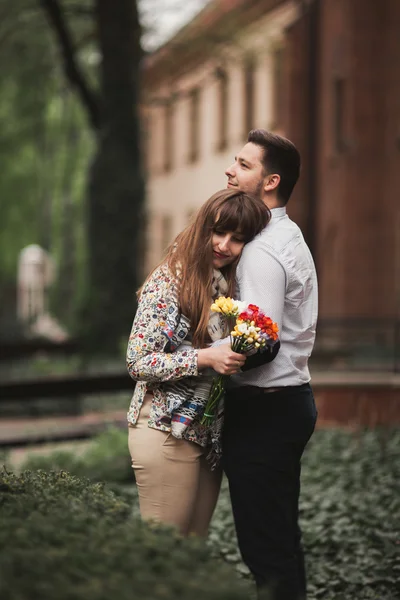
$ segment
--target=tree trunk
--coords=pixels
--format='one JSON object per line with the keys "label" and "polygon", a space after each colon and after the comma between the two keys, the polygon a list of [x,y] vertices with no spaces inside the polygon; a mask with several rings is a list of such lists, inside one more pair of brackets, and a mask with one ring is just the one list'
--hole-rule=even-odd
{"label": "tree trunk", "polygon": [[89,176],[88,213],[89,293],[87,307],[88,338],[91,350],[111,352],[120,348],[120,342],[127,339],[135,307],[135,291],[139,283],[137,279],[137,243],[141,220],[144,191],[140,152],[140,131],[138,109],[139,77],[139,65],[141,57],[140,30],[136,2],[129,0],[96,0],[96,9],[100,48],[102,57],[101,72],[101,85],[100,128],[98,132],[98,148]]}
{"label": "tree trunk", "polygon": [[66,148],[65,157],[62,167],[63,171],[61,181],[60,198],[61,220],[59,232],[59,264],[57,274],[58,284],[54,291],[54,306],[56,314],[61,320],[62,325],[71,331],[71,327],[74,321],[76,307],[75,298],[77,294],[77,224],[76,207],[73,202],[73,183],[76,178],[76,170],[79,159],[79,134],[74,118],[74,109],[73,100],[70,95],[64,94],[63,103],[63,118],[65,129],[63,142]]}

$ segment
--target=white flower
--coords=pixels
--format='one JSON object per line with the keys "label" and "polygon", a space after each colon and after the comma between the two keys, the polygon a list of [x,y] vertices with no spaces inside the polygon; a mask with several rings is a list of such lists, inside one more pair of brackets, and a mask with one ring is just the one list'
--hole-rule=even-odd
{"label": "white flower", "polygon": [[235,307],[237,307],[237,310],[238,314],[244,312],[247,307],[247,303],[242,301],[236,300],[235,301]]}
{"label": "white flower", "polygon": [[246,323],[242,323],[237,326],[237,330],[242,334],[246,334],[247,335],[249,334],[249,330],[247,325]]}

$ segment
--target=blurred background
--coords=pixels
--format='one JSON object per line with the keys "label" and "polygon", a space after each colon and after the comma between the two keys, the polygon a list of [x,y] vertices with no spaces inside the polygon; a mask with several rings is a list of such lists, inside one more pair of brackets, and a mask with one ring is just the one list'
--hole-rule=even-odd
{"label": "blurred background", "polygon": [[[288,206],[289,215],[299,224],[313,253],[319,277],[320,311],[316,345],[310,367],[319,413],[319,431],[306,463],[303,508],[318,507],[304,524],[306,541],[320,570],[311,582],[314,598],[394,598],[393,562],[385,562],[393,531],[396,508],[390,499],[398,492],[400,397],[400,6],[399,0],[43,0],[0,0],[0,445],[6,466],[14,468],[61,468],[89,478],[129,484],[132,478],[125,440],[126,413],[134,386],[125,371],[125,349],[136,307],[134,293],[171,241],[209,195],[226,186],[224,172],[254,126],[268,129],[294,140],[302,155],[302,175]],[[219,551],[245,573],[236,547],[230,547],[233,528],[226,492],[212,531]],[[359,563],[352,545],[334,577],[326,565],[344,547],[353,512],[361,510],[357,532]],[[372,572],[376,562],[385,565],[373,580]],[[370,493],[361,507],[357,502],[368,486]],[[369,537],[365,523],[378,519]],[[321,543],[321,530],[330,531]],[[373,509],[380,506],[379,520]]]}
{"label": "blurred background", "polygon": [[[288,207],[289,215],[299,224],[312,251],[319,275],[320,311],[316,347],[312,359],[313,382],[318,388],[322,416],[329,420],[391,422],[399,416],[396,388],[400,366],[400,211],[397,192],[400,188],[400,77],[399,4],[397,0],[365,3],[360,0],[151,0],[110,2],[98,0],[21,0],[0,2],[1,119],[0,144],[2,175],[0,182],[0,376],[3,414],[38,414],[42,399],[60,397],[60,402],[46,403],[74,413],[82,411],[82,397],[89,392],[88,406],[95,406],[94,394],[114,391],[118,399],[111,407],[125,410],[132,387],[124,368],[125,348],[135,310],[135,290],[194,212],[213,192],[226,186],[225,170],[253,127],[267,128],[293,139],[302,153],[302,174]],[[340,387],[343,405],[339,416],[336,397]],[[355,387],[364,393],[361,405]]]}

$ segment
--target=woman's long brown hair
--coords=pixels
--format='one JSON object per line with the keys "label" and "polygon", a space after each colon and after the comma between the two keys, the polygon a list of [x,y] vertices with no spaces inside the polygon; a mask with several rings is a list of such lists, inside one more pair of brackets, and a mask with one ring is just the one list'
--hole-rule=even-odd
{"label": "woman's long brown hair", "polygon": [[[252,240],[266,226],[270,219],[270,211],[260,198],[237,190],[225,189],[214,194],[199,210],[193,221],[179,234],[167,250],[166,255],[159,265],[167,264],[173,274],[180,282],[178,297],[181,312],[190,319],[193,346],[199,348],[205,347],[210,341],[207,327],[212,299],[213,256],[212,237],[218,223],[218,231],[240,233],[246,243]],[[234,296],[237,260],[221,270],[228,284],[228,295]]]}

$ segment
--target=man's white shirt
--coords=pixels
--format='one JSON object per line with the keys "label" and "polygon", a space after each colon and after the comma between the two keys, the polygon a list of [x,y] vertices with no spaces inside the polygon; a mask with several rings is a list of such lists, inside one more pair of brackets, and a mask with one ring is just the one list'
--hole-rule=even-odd
{"label": "man's white shirt", "polygon": [[310,381],[308,361],[314,345],[318,310],[318,291],[316,271],[313,259],[299,227],[287,216],[285,207],[271,209],[271,220],[264,230],[252,241],[245,246],[237,269],[237,285],[240,299],[259,306],[278,326],[281,345],[278,355],[273,361],[262,366],[232,377],[236,385],[252,385],[262,387],[296,386]]}

